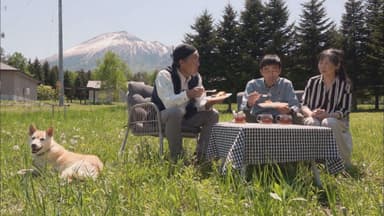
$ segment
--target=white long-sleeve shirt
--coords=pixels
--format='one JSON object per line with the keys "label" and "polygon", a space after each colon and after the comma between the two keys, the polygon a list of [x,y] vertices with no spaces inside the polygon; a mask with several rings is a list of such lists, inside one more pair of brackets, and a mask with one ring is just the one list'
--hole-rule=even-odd
{"label": "white long-sleeve shirt", "polygon": [[[187,78],[178,71],[178,74],[180,78],[181,84],[181,90],[179,94],[175,94],[172,79],[171,73],[166,70],[161,70],[158,74],[156,78],[155,83],[158,95],[165,107],[166,108],[174,107],[178,107],[185,108],[189,101],[190,100],[187,95],[185,90],[189,89],[188,88],[188,82],[190,81],[190,77]],[[206,94],[204,93],[199,97],[194,99],[196,100],[195,105],[198,111],[202,111],[205,110],[206,98]],[[201,76],[199,75],[199,82],[197,86],[203,87],[202,82]]]}

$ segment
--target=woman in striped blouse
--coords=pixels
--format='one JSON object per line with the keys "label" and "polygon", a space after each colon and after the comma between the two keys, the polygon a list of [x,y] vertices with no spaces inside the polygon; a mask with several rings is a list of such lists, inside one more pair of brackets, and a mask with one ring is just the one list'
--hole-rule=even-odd
{"label": "woman in striped blouse", "polygon": [[351,166],[352,139],[349,130],[349,115],[351,107],[352,94],[351,93],[351,83],[344,68],[343,52],[341,50],[333,49],[328,49],[320,53],[318,67],[320,74],[309,79],[305,88],[303,96],[303,102],[302,111],[305,117],[304,124],[330,127],[333,130],[337,144],[346,167]]}

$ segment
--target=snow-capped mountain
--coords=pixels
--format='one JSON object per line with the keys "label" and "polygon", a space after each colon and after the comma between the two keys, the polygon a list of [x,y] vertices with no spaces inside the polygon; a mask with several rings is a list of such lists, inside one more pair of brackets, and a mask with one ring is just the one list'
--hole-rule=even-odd
{"label": "snow-capped mountain", "polygon": [[[151,71],[162,68],[170,64],[171,60],[170,56],[172,48],[156,41],[144,41],[139,38],[124,31],[118,32],[106,33],[95,37],[67,50],[63,51],[63,64],[64,70],[78,70],[82,69],[86,71],[94,69],[97,65],[97,60],[102,60],[102,59],[107,51],[111,51],[118,55],[128,66],[133,73],[141,71]],[[58,55],[45,58],[51,66],[58,64]]]}

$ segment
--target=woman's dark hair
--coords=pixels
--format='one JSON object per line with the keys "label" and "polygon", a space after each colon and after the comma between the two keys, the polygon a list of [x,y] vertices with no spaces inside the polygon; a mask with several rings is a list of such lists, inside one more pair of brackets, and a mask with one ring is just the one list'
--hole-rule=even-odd
{"label": "woman's dark hair", "polygon": [[282,66],[280,58],[277,55],[273,54],[268,54],[264,56],[261,61],[259,67],[259,69],[261,69],[266,66],[269,65],[277,65],[281,68]]}
{"label": "woman's dark hair", "polygon": [[343,80],[347,82],[350,82],[350,80],[346,72],[345,68],[344,57],[344,53],[343,51],[338,49],[330,48],[331,49],[327,49],[321,52],[319,56],[319,61],[325,58],[327,58],[336,66],[340,65],[339,66],[339,67],[336,71],[336,76],[339,77],[340,80]]}

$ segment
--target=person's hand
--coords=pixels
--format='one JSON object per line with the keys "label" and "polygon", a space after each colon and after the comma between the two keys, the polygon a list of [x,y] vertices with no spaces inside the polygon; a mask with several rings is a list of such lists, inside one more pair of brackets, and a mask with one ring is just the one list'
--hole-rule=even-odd
{"label": "person's hand", "polygon": [[254,91],[256,92],[253,92],[248,95],[248,99],[247,103],[248,107],[253,107],[256,102],[260,97],[261,96],[258,92]]}
{"label": "person's hand", "polygon": [[289,104],[284,105],[280,105],[275,108],[277,109],[279,113],[284,114],[289,114],[291,110],[290,109],[288,105]]}
{"label": "person's hand", "polygon": [[209,98],[206,103],[206,107],[211,107],[212,105],[222,103],[225,99],[224,97],[223,99],[217,100],[218,99],[213,100],[209,100]]}
{"label": "person's hand", "polygon": [[197,98],[201,96],[204,92],[205,91],[204,87],[200,86],[198,86],[191,89],[187,90],[186,89],[186,93],[188,97],[189,98]]}
{"label": "person's hand", "polygon": [[323,109],[316,109],[312,111],[311,116],[320,120],[324,120],[322,119],[329,117],[329,114]]}

